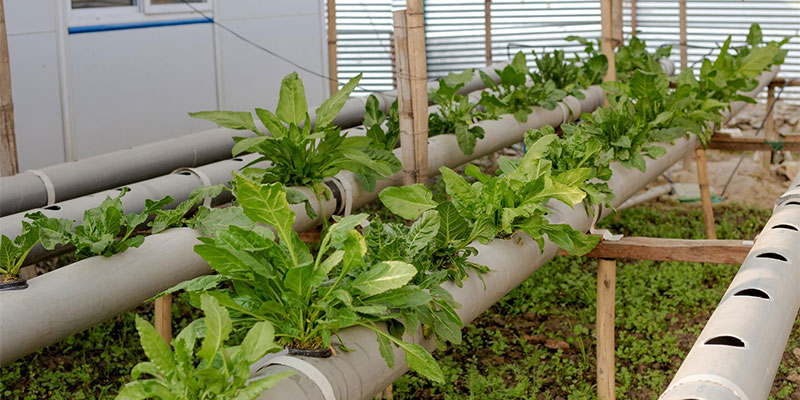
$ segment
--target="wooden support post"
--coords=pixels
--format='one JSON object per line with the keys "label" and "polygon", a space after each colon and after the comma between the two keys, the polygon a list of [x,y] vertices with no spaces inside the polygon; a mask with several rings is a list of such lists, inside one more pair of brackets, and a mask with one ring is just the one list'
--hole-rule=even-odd
{"label": "wooden support post", "polygon": [[421,183],[426,184],[428,175],[428,127],[427,70],[425,50],[424,18],[422,0],[408,0],[407,9],[395,11],[393,17],[395,28],[395,43],[397,66],[399,123],[402,157],[404,184]]}
{"label": "wooden support post", "polygon": [[14,119],[8,46],[3,4],[0,1],[0,176],[10,176],[18,173],[18,159],[14,127]]}
{"label": "wooden support post", "polygon": [[636,36],[637,22],[637,5],[636,0],[631,0],[630,4],[631,14],[631,35],[635,37]]}
{"label": "wooden support post", "polygon": [[491,65],[492,61],[492,46],[491,23],[491,0],[485,0],[485,39],[485,52],[486,64],[487,66]]}
{"label": "wooden support post", "polygon": [[700,192],[706,236],[707,239],[716,239],[714,219],[708,174],[706,153],[703,148],[698,147],[696,150],[696,159],[697,165],[698,183]]}
{"label": "wooden support post", "polygon": [[[688,68],[688,51],[687,44],[688,46],[687,37],[687,13],[686,0],[679,0],[679,37],[680,59],[680,64],[681,70]],[[690,153],[686,153],[682,162],[684,171],[690,171],[693,157]]]}
{"label": "wooden support post", "polygon": [[331,95],[338,91],[338,70],[337,47],[336,7],[335,0],[327,0],[327,30],[328,52],[328,64],[329,86]]}
{"label": "wooden support post", "polygon": [[612,0],[612,15],[613,25],[612,27],[613,31],[614,47],[618,47],[622,46],[623,42],[623,4],[622,0]]}
{"label": "wooden support post", "polygon": [[[775,101],[775,85],[771,82],[768,86],[767,95],[767,100],[766,109],[768,113],[765,117],[765,127],[764,125],[766,142],[776,142],[778,139],[778,135],[775,129],[774,120],[775,111],[774,113]],[[771,150],[764,154],[764,166],[768,173],[770,172],[770,168],[775,157],[775,150]]]}
{"label": "wooden support post", "polygon": [[154,313],[154,325],[156,330],[168,344],[170,343],[172,336],[172,320],[171,315],[172,301],[173,299],[171,294],[168,294],[156,299],[154,303],[155,312]]}
{"label": "wooden support post", "polygon": [[598,262],[596,319],[597,351],[597,380],[598,400],[615,400],[615,335],[614,331],[615,307],[616,260],[601,258]]}
{"label": "wooden support post", "polygon": [[[613,0],[601,0],[601,25],[602,29],[601,36],[601,49],[603,54],[607,57],[608,63],[608,68],[606,73],[603,78],[603,82],[611,81],[615,81],[616,77],[615,59],[614,52],[614,37],[612,9]],[[604,104],[608,105],[607,99],[604,99]]]}

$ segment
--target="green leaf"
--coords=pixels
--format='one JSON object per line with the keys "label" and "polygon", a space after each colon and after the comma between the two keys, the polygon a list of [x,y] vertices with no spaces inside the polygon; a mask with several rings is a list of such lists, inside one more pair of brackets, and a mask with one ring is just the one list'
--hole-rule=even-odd
{"label": "green leaf", "polygon": [[232,155],[235,156],[245,152],[251,152],[256,151],[258,146],[267,141],[276,140],[272,137],[268,136],[255,136],[257,137],[243,138],[236,138],[239,139],[233,147],[231,151]]}
{"label": "green leaf", "polygon": [[336,116],[341,110],[352,92],[358,84],[363,74],[359,73],[359,74],[346,83],[343,87],[326,100],[317,108],[315,113],[316,119],[316,125],[315,130],[319,130],[331,124]]}
{"label": "green leaf", "polygon": [[182,290],[189,292],[205,292],[217,287],[221,283],[228,279],[222,275],[205,275],[186,281],[182,282],[172,287],[157,295],[156,298]]}
{"label": "green leaf", "polygon": [[117,400],[136,400],[156,398],[163,400],[179,400],[180,397],[172,393],[166,383],[160,381],[155,379],[150,379],[148,380],[144,380],[129,382],[122,388],[115,398]]}
{"label": "green leaf", "polygon": [[389,338],[382,334],[376,333],[376,335],[379,347],[379,352],[382,357],[386,362],[387,366],[390,368],[394,368],[394,352]]}
{"label": "green leaf", "polygon": [[227,310],[219,304],[217,299],[207,294],[201,295],[201,307],[205,315],[204,319],[206,327],[205,337],[202,342],[201,347],[196,355],[210,364],[221,349],[231,330],[232,324]]}
{"label": "green leaf", "polygon": [[220,126],[231,129],[240,130],[248,130],[259,133],[253,120],[252,114],[249,112],[223,111],[205,111],[188,113],[190,117],[204,119],[215,123]]}
{"label": "green leaf", "polygon": [[273,113],[268,110],[263,109],[259,108],[255,108],[255,112],[257,116],[265,126],[271,134],[274,139],[281,139],[285,137],[287,133],[287,128]]}
{"label": "green leaf", "polygon": [[270,375],[264,378],[251,381],[245,388],[238,390],[236,395],[230,400],[251,400],[256,398],[261,394],[277,384],[277,383],[286,378],[295,374],[295,371],[285,371],[272,375]]}
{"label": "green leaf", "polygon": [[306,100],[304,88],[303,84],[295,71],[283,78],[281,85],[279,101],[276,111],[276,116],[285,122],[298,125],[304,120],[308,110]]}
{"label": "green leaf", "polygon": [[204,236],[211,237],[219,230],[224,230],[231,226],[235,226],[249,230],[255,228],[255,223],[248,218],[241,207],[232,206],[230,207],[209,209],[202,206],[189,224],[193,228],[199,230]]}
{"label": "green leaf", "polygon": [[443,248],[452,242],[464,240],[469,232],[469,222],[462,216],[451,202],[447,201],[438,205],[436,209],[439,215],[440,225],[435,238],[437,246]]}
{"label": "green leaf", "polygon": [[431,210],[426,212],[410,227],[408,234],[408,241],[410,244],[410,252],[412,257],[418,253],[422,249],[426,247],[436,236],[440,226],[440,220],[438,212]]}
{"label": "green leaf", "polygon": [[404,262],[398,261],[385,261],[376,265],[357,276],[352,283],[353,287],[365,294],[369,296],[379,294],[389,290],[401,287],[407,283],[416,275],[417,271],[414,266]]}
{"label": "green leaf", "polygon": [[438,383],[443,384],[444,382],[444,376],[438,364],[432,356],[422,347],[416,344],[399,341],[394,342],[405,351],[406,361],[410,369],[424,377]]}
{"label": "green leaf", "polygon": [[140,338],[140,342],[145,354],[164,376],[171,376],[174,372],[176,366],[173,353],[169,346],[150,323],[136,315],[135,324]]}
{"label": "green leaf", "polygon": [[400,187],[389,187],[380,192],[379,197],[382,203],[391,211],[395,214],[406,219],[414,219],[423,212],[435,208],[438,204],[433,200],[432,193],[423,184],[414,184]]}
{"label": "green leaf", "polygon": [[250,329],[241,343],[241,352],[248,363],[252,363],[258,360],[265,354],[281,348],[274,341],[274,328],[269,322],[263,321],[255,324]]}
{"label": "green leaf", "polygon": [[746,38],[746,43],[754,47],[755,47],[762,43],[763,40],[760,25],[754,22],[750,27],[749,32]]}

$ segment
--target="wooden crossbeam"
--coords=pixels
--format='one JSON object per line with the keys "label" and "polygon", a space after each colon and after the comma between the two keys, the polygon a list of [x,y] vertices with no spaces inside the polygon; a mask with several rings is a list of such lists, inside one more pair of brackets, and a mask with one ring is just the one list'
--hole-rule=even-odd
{"label": "wooden crossbeam", "polygon": [[[585,255],[586,257],[606,259],[625,259],[663,261],[697,262],[733,264],[741,264],[751,249],[753,242],[738,240],[694,240],[644,237],[624,237],[618,241],[611,241],[603,240],[591,251]],[[562,249],[558,255],[568,255]]]}
{"label": "wooden crossbeam", "polygon": [[[775,150],[773,143],[769,143],[763,138],[755,138],[733,137],[729,135],[717,133],[711,139],[708,145],[708,149],[743,151],[770,151]],[[784,138],[779,144],[782,151],[800,152],[800,138]]]}

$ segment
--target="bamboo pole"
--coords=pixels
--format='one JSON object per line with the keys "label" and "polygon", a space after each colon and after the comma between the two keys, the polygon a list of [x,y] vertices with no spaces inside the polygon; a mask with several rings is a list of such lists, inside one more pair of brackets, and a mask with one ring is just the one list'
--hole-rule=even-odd
{"label": "bamboo pole", "polygon": [[[775,142],[779,139],[774,125],[775,86],[771,82],[768,86],[766,107],[768,113],[765,118],[765,136],[767,142]],[[764,154],[764,166],[768,173],[770,172],[770,168],[775,157],[775,151],[772,150]]]}
{"label": "bamboo pole", "polygon": [[491,65],[492,61],[492,46],[491,23],[491,0],[485,0],[485,39],[485,50],[486,66]]}
{"label": "bamboo pole", "polygon": [[393,12],[395,61],[395,72],[398,94],[398,111],[401,148],[401,161],[403,168],[403,180],[405,186],[416,182],[413,128],[412,119],[411,87],[409,71],[408,48],[406,16],[405,10],[398,10]]}
{"label": "bamboo pole", "polygon": [[428,176],[428,106],[426,45],[424,25],[424,9],[422,0],[407,0],[406,16],[408,59],[410,78],[413,138],[415,164],[415,182],[427,184]]}
{"label": "bamboo pole", "polygon": [[614,43],[614,47],[620,47],[623,43],[623,5],[622,0],[612,0],[612,15],[613,23],[612,28]]}
{"label": "bamboo pole", "polygon": [[[680,59],[680,68],[683,70],[688,67],[687,28],[687,13],[686,0],[679,0],[679,37]],[[683,169],[688,172],[691,168],[692,154],[687,152],[683,160]]]}
{"label": "bamboo pole", "polygon": [[172,336],[172,320],[171,311],[173,299],[172,295],[168,294],[156,299],[154,303],[154,325],[156,330],[168,344],[170,343]]}
{"label": "bamboo pole", "polygon": [[700,191],[706,237],[708,239],[716,239],[714,219],[708,174],[706,153],[705,149],[698,147],[695,152],[696,154],[698,181]]}
{"label": "bamboo pole", "polygon": [[[602,29],[601,50],[608,60],[608,68],[602,82],[615,81],[616,75],[614,48],[613,31],[612,0],[601,0],[601,25]],[[607,99],[604,99],[604,104],[608,106]]]}
{"label": "bamboo pole", "polygon": [[14,126],[13,103],[12,99],[10,65],[9,60],[8,45],[3,5],[0,1],[0,160],[0,175],[5,176],[15,175],[18,171],[18,158],[15,135]]}
{"label": "bamboo pole", "polygon": [[331,95],[338,91],[338,71],[337,48],[336,6],[335,0],[327,0],[327,30],[328,52],[328,64],[329,86]]}
{"label": "bamboo pole", "polygon": [[631,7],[631,34],[632,36],[636,36],[637,23],[637,4],[636,0],[631,0],[630,9]]}
{"label": "bamboo pole", "polygon": [[598,399],[603,400],[615,400],[615,336],[614,332],[615,306],[616,260],[612,259],[602,258],[598,260],[597,291],[596,320],[597,350],[597,381]]}

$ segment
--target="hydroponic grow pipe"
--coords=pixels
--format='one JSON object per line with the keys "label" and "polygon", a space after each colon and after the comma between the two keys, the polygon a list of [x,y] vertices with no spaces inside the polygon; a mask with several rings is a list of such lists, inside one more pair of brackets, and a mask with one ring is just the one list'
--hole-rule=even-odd
{"label": "hydroponic grow pipe", "polygon": [[[135,213],[143,211],[146,199],[159,199],[165,196],[171,196],[176,201],[173,205],[187,199],[194,188],[204,185],[214,185],[227,183],[231,177],[231,171],[237,170],[259,157],[256,153],[193,168],[180,169],[171,174],[128,185],[130,191],[121,200],[125,213]],[[20,212],[0,218],[0,233],[12,239],[20,234],[22,227],[21,223],[25,218],[25,214],[34,211],[40,211],[49,217],[73,220],[79,224],[83,219],[84,211],[98,206],[108,197],[118,197],[120,188],[75,198],[39,209]],[[37,245],[29,254],[25,261],[26,265],[57,254],[62,251],[61,247],[50,251],[44,249],[41,245]],[[231,200],[230,192],[224,192],[212,201],[211,205],[222,204]],[[345,135],[362,136],[366,133],[362,126],[346,130]],[[481,89],[467,94],[471,102],[477,102],[480,98]],[[269,166],[269,162],[261,162],[252,167],[265,168]],[[429,108],[429,112],[435,112],[439,107],[435,105]],[[315,198],[308,192],[309,199]]]}
{"label": "hydroponic grow pipe", "polygon": [[[388,368],[380,355],[374,332],[364,328],[349,328],[338,333],[344,344],[357,351],[339,353],[334,357],[323,359],[289,356],[285,354],[270,354],[253,365],[256,378],[276,373],[287,368],[295,369],[298,373],[280,382],[276,386],[260,395],[258,399],[264,400],[289,398],[299,400],[371,399],[407,371],[404,353],[394,346],[395,368]],[[490,267],[490,272],[479,276],[472,273],[460,288],[451,281],[443,285],[461,305],[457,312],[466,325],[518,285],[537,269],[555,256],[559,248],[547,239],[543,251],[539,250],[538,244],[523,233],[518,232],[509,240],[496,240],[486,245],[473,243],[479,253],[469,260]],[[657,177],[697,146],[697,138],[681,138],[666,148],[667,155],[656,160],[646,159],[646,172],[621,167],[618,163],[612,164],[613,175],[608,185],[616,196],[611,205],[616,207]],[[552,213],[547,218],[553,223],[566,223],[578,230],[587,231],[595,220],[588,215],[581,204],[571,208],[557,201],[551,201],[548,205]],[[405,339],[419,344],[432,351],[436,345],[418,333],[413,337],[406,335]],[[761,75],[759,87],[748,95],[756,94],[773,79],[777,69]],[[731,108],[735,114],[744,104]],[[600,215],[609,214],[612,210],[606,209]]]}
{"label": "hydroponic grow pipe", "polygon": [[[195,167],[230,158],[230,152],[234,144],[232,137],[237,136],[255,136],[252,132],[218,128],[156,142],[34,170],[25,171],[13,176],[0,178],[0,217],[39,207],[49,206],[58,202],[166,174],[178,168]],[[347,128],[362,124],[367,97],[354,97],[349,99],[334,121],[337,125]],[[458,91],[463,94],[486,88],[477,72],[472,80]],[[375,93],[384,112],[397,97],[396,91]],[[503,68],[508,62],[503,62],[481,69],[498,82],[500,77],[493,70]],[[438,87],[438,81],[427,84],[432,91]],[[311,116],[313,123],[314,117],[312,109]]]}
{"label": "hydroponic grow pipe", "polygon": [[785,192],[778,200],[772,216],[767,222],[738,272],[665,392],[659,399],[668,400],[695,399],[699,400],[764,399],[768,397],[800,305],[800,245],[800,174],[798,174]]}
{"label": "hydroponic grow pipe", "polygon": [[[183,281],[211,272],[207,264],[193,252],[198,233],[191,229],[181,228],[146,237],[143,246],[126,251],[111,258],[95,257],[83,260],[29,280],[29,287],[23,291],[3,292],[0,296],[0,365],[4,365],[35,350],[53,343],[136,306],[160,292]],[[553,110],[534,109],[526,124],[519,123],[511,117],[504,117],[497,121],[480,121],[486,132],[486,138],[479,140],[472,156],[464,156],[458,147],[453,134],[431,138],[429,149],[429,164],[432,171],[436,171],[440,165],[456,166],[489,154],[522,140],[526,130],[547,124],[558,125],[565,120],[570,121],[574,119],[563,105]],[[344,177],[353,175],[345,171],[336,176],[343,182],[353,182],[352,186],[342,189],[361,193],[354,197],[359,205],[376,196],[378,191],[371,194],[363,193],[358,184]],[[591,103],[596,107],[602,103],[602,91],[598,86],[586,91],[585,105]],[[582,109],[579,101],[571,97],[564,100],[578,116],[578,110],[590,112],[594,108]],[[311,220],[299,218],[294,228],[301,231],[311,226]],[[299,217],[306,215],[300,204],[293,209]],[[326,208],[332,210],[337,206],[334,201],[326,203]],[[380,188],[387,186],[389,182],[381,182]]]}

